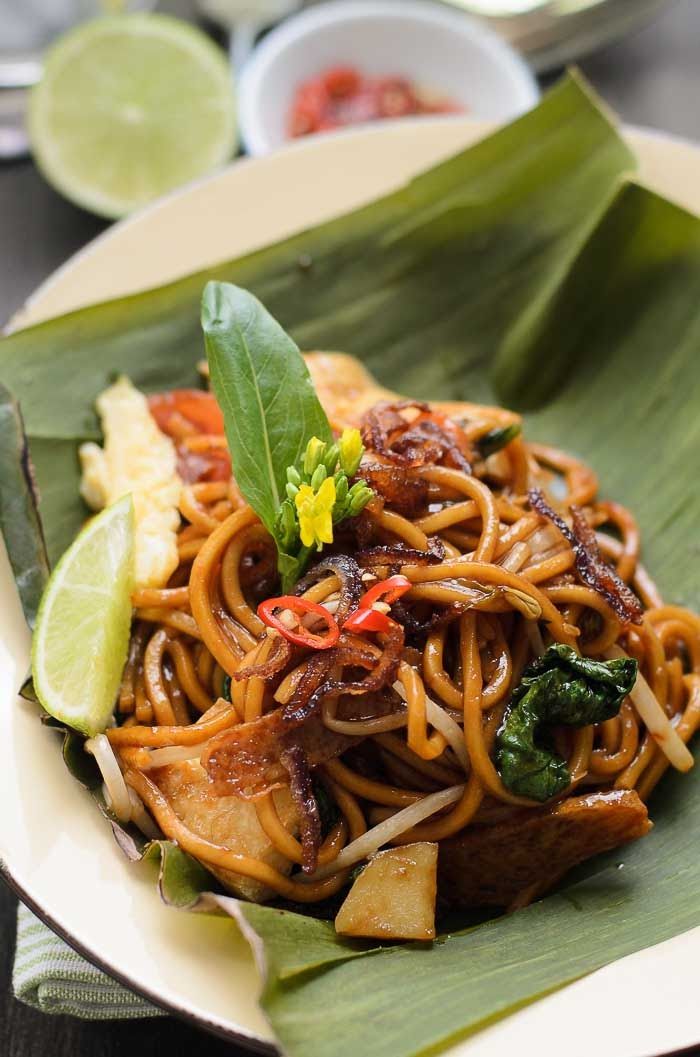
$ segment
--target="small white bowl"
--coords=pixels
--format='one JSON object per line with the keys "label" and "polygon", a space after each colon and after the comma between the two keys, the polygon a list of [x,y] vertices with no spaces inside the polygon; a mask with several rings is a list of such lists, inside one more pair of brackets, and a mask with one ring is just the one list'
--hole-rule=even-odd
{"label": "small white bowl", "polygon": [[309,8],[286,21],[266,36],[243,70],[239,85],[239,114],[241,136],[250,155],[268,154],[288,141],[287,122],[297,85],[336,64],[355,66],[367,76],[403,75],[461,105],[470,116],[495,121],[510,120],[536,104],[540,94],[534,77],[524,60],[492,31],[473,18],[438,3],[421,0],[338,0]]}

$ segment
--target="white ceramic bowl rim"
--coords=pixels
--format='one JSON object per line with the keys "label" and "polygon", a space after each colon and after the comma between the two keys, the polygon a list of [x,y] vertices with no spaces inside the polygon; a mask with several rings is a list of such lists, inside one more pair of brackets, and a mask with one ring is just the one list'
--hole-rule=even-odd
{"label": "white ceramic bowl rim", "polygon": [[540,94],[535,77],[526,61],[489,26],[465,13],[432,0],[328,0],[328,2],[307,9],[283,22],[266,36],[257,48],[241,73],[238,95],[240,133],[248,153],[256,157],[282,145],[267,136],[262,118],[262,97],[266,79],[279,62],[284,62],[286,55],[303,41],[311,41],[320,30],[380,19],[396,18],[397,22],[420,24],[427,29],[436,28],[448,31],[477,49],[503,76],[511,100],[513,117],[536,104]]}

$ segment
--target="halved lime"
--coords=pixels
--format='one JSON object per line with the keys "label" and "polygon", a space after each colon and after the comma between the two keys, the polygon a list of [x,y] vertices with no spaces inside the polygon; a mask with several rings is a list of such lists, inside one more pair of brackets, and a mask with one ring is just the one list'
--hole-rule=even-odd
{"label": "halved lime", "polygon": [[105,729],[113,710],[127,654],[132,609],[130,597],[133,585],[134,514],[131,496],[126,496],[91,520],[60,560],[49,580],[40,604],[32,646],[32,670],[35,692],[48,714],[87,735],[93,735]]}
{"label": "halved lime", "polygon": [[48,181],[68,198],[92,212],[108,217],[123,216],[168,191],[218,167],[231,157],[237,142],[234,97],[230,67],[223,53],[201,30],[166,15],[134,14],[98,17],[77,27],[59,40],[47,54],[42,81],[33,89],[29,111],[29,130],[35,160]]}

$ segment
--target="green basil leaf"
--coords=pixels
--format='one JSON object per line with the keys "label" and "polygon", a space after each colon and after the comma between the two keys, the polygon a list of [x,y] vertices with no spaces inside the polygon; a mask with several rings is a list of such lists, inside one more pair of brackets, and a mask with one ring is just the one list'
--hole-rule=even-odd
{"label": "green basil leaf", "polygon": [[202,300],[201,318],[213,389],[224,415],[226,435],[238,488],[273,535],[277,512],[284,499],[287,467],[297,463],[312,435],[332,444],[331,427],[316,394],[305,364],[296,344],[253,295],[229,283],[210,281],[205,288]]}
{"label": "green basil leaf", "polygon": [[513,793],[539,801],[550,799],[569,785],[570,776],[566,762],[547,745],[537,741],[540,726],[546,724],[557,724],[578,727],[601,722],[617,715],[624,698],[634,688],[638,667],[636,660],[629,658],[601,661],[578,656],[570,646],[555,643],[539,658],[526,668],[519,685],[513,692],[504,723],[497,735],[497,765],[504,783]]}

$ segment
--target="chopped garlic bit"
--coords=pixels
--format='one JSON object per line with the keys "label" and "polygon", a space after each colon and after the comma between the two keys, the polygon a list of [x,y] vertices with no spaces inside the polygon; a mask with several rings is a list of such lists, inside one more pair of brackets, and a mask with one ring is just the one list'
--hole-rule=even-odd
{"label": "chopped garlic bit", "polygon": [[122,376],[117,382],[101,393],[96,402],[104,437],[104,448],[92,442],[83,444],[79,452],[82,469],[81,495],[92,509],[102,509],[130,492],[133,498],[135,514],[135,588],[164,587],[178,563],[176,534],[180,523],[178,505],[183,484],[176,471],[176,452],[172,441],[160,431],[149,411],[146,397],[134,387],[128,378]]}

